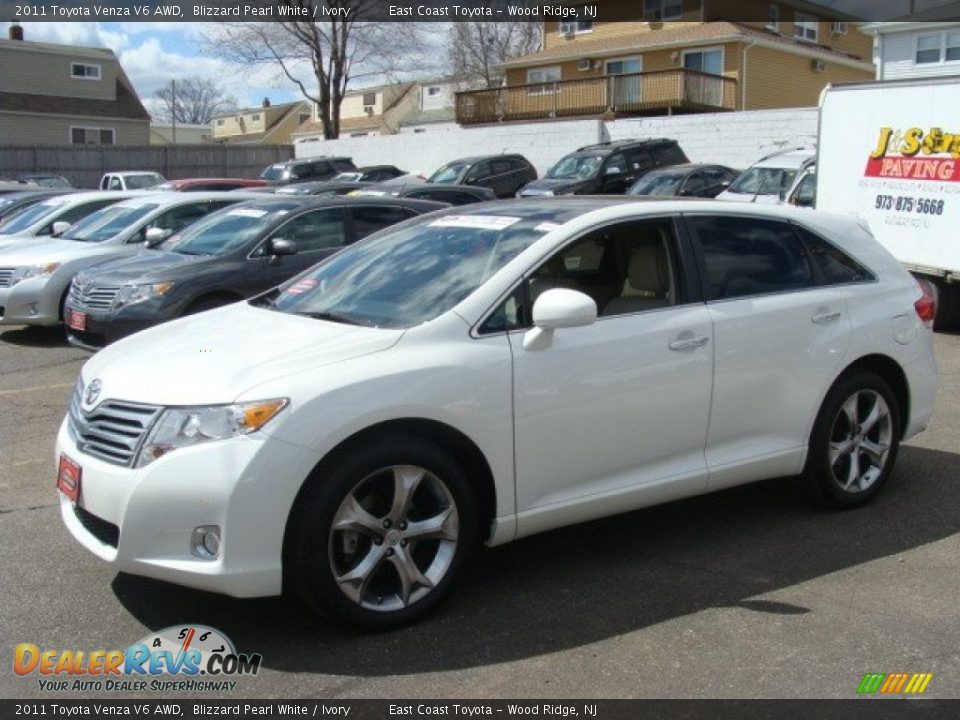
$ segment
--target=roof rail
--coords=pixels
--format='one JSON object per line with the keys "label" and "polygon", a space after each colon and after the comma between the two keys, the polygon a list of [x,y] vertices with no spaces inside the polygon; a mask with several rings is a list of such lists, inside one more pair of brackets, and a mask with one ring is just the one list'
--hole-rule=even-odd
{"label": "roof rail", "polygon": [[763,162],[767,160],[787,153],[803,151],[809,151],[814,154],[816,154],[816,148],[808,146],[796,146],[798,147],[785,148],[766,155],[754,162],[756,163]]}

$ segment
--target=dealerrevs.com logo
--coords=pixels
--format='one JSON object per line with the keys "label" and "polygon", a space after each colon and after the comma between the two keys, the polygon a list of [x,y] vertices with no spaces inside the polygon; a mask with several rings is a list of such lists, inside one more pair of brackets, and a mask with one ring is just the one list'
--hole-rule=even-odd
{"label": "dealerrevs.com logo", "polygon": [[42,649],[34,643],[19,643],[14,650],[14,672],[20,676],[40,675],[37,680],[41,691],[112,691],[121,692],[164,691],[222,691],[235,689],[237,682],[230,678],[257,675],[262,659],[261,654],[240,654],[224,634],[213,628],[201,625],[172,626],[150,635],[122,650],[68,650]]}

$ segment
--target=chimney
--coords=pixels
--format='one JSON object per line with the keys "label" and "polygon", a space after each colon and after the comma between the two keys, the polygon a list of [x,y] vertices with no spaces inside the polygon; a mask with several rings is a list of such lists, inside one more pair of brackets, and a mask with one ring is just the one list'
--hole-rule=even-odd
{"label": "chimney", "polygon": [[10,23],[9,30],[9,39],[13,41],[23,41],[24,37],[23,28],[19,23],[14,21]]}
{"label": "chimney", "polygon": [[269,98],[265,97],[262,102],[262,107],[265,108],[269,108],[271,105]]}

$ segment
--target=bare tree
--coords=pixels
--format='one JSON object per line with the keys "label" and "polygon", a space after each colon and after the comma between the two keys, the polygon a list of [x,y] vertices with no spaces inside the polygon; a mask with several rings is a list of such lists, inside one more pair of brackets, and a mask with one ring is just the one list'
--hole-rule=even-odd
{"label": "bare tree", "polygon": [[[274,22],[218,23],[205,37],[206,51],[249,67],[276,66],[285,78],[297,86],[304,98],[315,104],[325,139],[339,137],[340,106],[350,82],[363,78],[376,78],[382,82],[394,81],[402,73],[416,68],[419,27],[418,23],[369,22],[364,20],[377,0],[278,0],[272,4],[290,10]],[[349,9],[349,15],[337,17],[328,10]],[[291,19],[298,17],[331,17],[321,21]],[[328,11],[314,13],[314,4]],[[310,81],[303,79],[309,73]]]}
{"label": "bare tree", "polygon": [[237,103],[233,97],[228,96],[211,80],[198,77],[191,77],[170,82],[158,90],[156,96],[161,103],[159,113],[165,120],[188,124],[208,124],[214,116],[230,112],[236,109]]}
{"label": "bare tree", "polygon": [[471,76],[483,81],[489,88],[498,84],[502,75],[496,67],[509,58],[519,56],[537,50],[540,44],[540,24],[533,22],[485,22],[466,21],[450,23],[447,44],[447,53],[454,72]]}

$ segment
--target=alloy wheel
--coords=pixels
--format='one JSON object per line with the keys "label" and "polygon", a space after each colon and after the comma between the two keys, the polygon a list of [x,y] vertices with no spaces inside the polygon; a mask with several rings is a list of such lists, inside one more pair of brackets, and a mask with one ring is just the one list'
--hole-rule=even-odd
{"label": "alloy wheel", "polygon": [[863,492],[870,488],[882,474],[887,465],[894,437],[893,420],[888,404],[880,393],[872,389],[862,389],[849,396],[841,406],[834,421],[830,437],[829,462],[833,480],[843,491],[854,494]]}
{"label": "alloy wheel", "polygon": [[452,493],[439,477],[422,467],[411,465],[395,465],[373,472],[358,483],[346,494],[335,513],[329,536],[328,554],[331,569],[338,587],[351,601],[364,608],[376,611],[395,611],[409,606],[427,595],[443,578],[449,569],[456,553],[459,533],[459,515]]}

